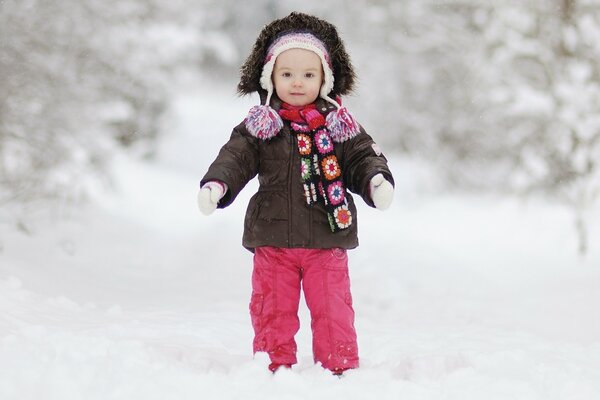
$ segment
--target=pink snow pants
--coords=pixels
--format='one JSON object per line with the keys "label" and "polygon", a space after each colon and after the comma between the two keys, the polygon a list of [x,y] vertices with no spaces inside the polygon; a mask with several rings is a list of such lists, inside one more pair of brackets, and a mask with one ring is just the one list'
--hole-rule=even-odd
{"label": "pink snow pants", "polygon": [[316,249],[260,247],[255,249],[250,312],[255,335],[253,349],[255,353],[261,351],[268,352],[271,362],[279,364],[295,364],[297,347],[294,337],[299,329],[299,321],[298,314],[301,283],[307,305],[310,311],[313,340],[313,355],[315,363],[320,362],[324,368],[331,370],[355,368],[359,365],[357,341],[354,325],[354,315],[348,270],[348,259],[345,249]]}

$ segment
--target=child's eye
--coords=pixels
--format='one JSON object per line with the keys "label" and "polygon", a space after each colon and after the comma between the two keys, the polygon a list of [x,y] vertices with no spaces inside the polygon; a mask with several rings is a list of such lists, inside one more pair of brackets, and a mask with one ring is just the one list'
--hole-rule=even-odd
{"label": "child's eye", "polygon": [[306,73],[305,76],[307,78],[312,78],[316,75],[313,73]]}
{"label": "child's eye", "polygon": [[285,78],[291,77],[291,73],[289,72],[283,72],[282,75],[282,77],[287,77]]}

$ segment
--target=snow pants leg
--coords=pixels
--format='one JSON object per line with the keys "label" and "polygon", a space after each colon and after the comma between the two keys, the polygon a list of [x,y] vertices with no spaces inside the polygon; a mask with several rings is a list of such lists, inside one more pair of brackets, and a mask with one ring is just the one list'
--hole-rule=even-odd
{"label": "snow pants leg", "polygon": [[255,333],[253,344],[254,353],[261,351],[267,352],[272,362],[279,364],[293,364],[297,362],[296,354],[297,348],[294,337],[299,328],[298,309],[299,305],[301,274],[299,269],[291,259],[281,249],[269,247],[260,247],[255,249],[254,266],[252,277],[252,295],[250,305],[250,311],[252,323]]}
{"label": "snow pants leg", "polygon": [[313,337],[313,354],[315,362],[320,362],[323,367],[333,371],[359,367],[357,339],[354,323],[355,314],[352,305],[347,255],[345,250],[336,248],[316,251],[308,253],[304,259],[305,266],[303,280],[304,295],[311,315],[311,325]]}
{"label": "snow pants leg", "polygon": [[289,249],[266,247],[260,247],[255,249],[252,283],[253,290],[250,305],[251,318],[255,333],[253,345],[254,352],[263,351],[268,353],[272,362],[280,364],[296,364],[296,346],[294,337],[299,328],[298,312],[301,282],[310,312],[313,337],[313,354],[315,362],[320,362],[324,368],[332,370],[354,368],[358,367],[358,353],[348,269],[348,261],[346,251],[341,249]]}

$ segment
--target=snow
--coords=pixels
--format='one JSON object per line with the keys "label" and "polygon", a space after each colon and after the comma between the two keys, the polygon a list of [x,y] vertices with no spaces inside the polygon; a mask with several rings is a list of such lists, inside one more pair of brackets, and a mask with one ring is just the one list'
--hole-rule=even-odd
{"label": "snow", "polygon": [[[234,125],[240,121],[253,99],[235,99],[233,94],[221,91],[207,99],[208,87],[177,102],[169,124],[170,135],[161,143],[158,161],[150,163],[117,154],[113,164],[115,190],[97,189],[92,203],[59,215],[38,216],[27,223],[30,234],[6,224],[0,225],[0,399],[321,399],[552,399],[600,399],[600,249],[592,240],[600,234],[600,212],[594,211],[590,219],[591,253],[579,259],[572,217],[566,209],[541,200],[522,201],[503,197],[433,193],[431,175],[422,164],[391,155],[390,162],[397,179],[395,201],[384,214],[359,203],[360,247],[350,252],[350,265],[362,367],[338,379],[312,363],[308,311],[301,306],[301,330],[298,335],[299,365],[270,375],[264,354],[251,355],[252,330],[248,312],[252,255],[241,247],[243,213],[256,184],[250,184],[231,207],[204,218],[194,205],[198,181]],[[235,104],[225,111],[218,104]]]}

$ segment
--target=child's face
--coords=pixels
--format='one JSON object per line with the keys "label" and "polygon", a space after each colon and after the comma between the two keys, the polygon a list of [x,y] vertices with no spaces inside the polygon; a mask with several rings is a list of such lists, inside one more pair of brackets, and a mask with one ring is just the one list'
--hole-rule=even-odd
{"label": "child's face", "polygon": [[276,93],[281,100],[293,106],[303,106],[312,103],[317,99],[323,80],[323,74],[321,61],[318,55],[311,51],[303,49],[290,49],[281,53],[276,59],[272,77]]}

